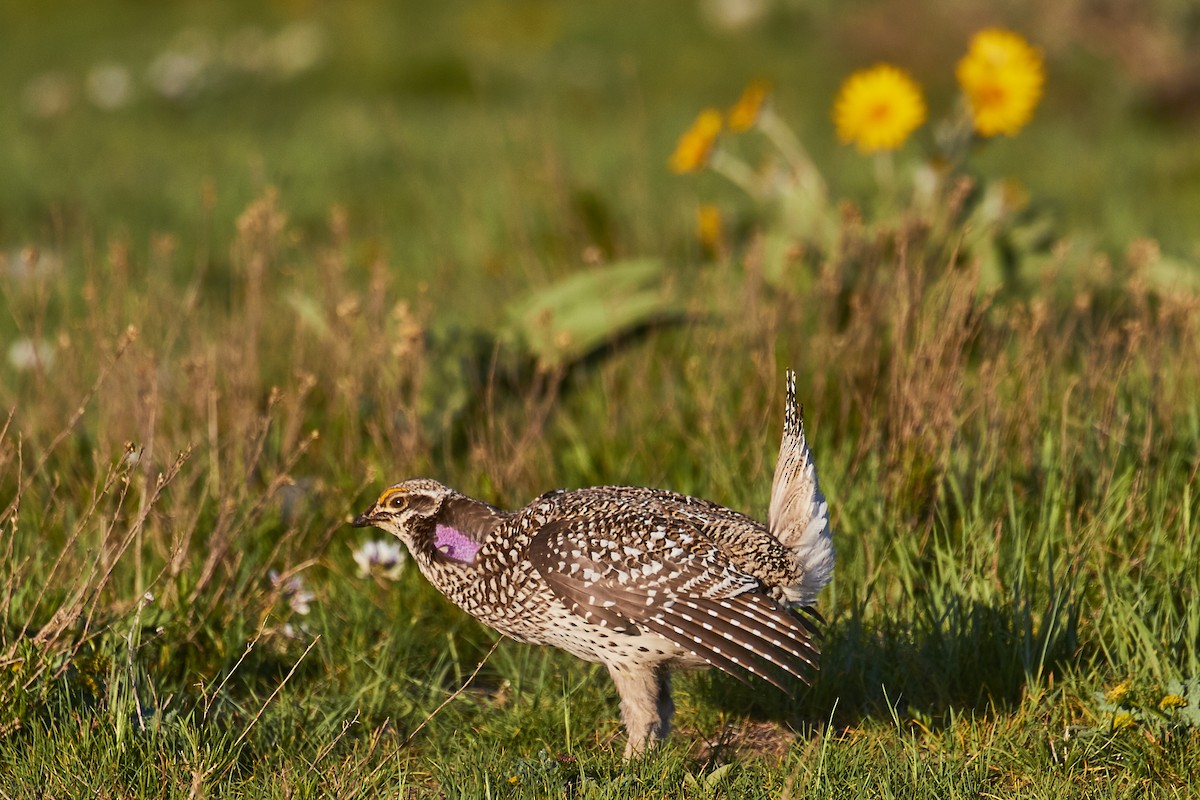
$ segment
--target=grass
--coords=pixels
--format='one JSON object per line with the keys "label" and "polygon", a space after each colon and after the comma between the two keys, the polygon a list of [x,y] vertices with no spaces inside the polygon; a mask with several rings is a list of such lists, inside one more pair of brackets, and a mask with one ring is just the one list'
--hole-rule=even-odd
{"label": "grass", "polygon": [[[795,48],[770,25],[733,37],[727,64],[706,67],[714,32],[674,5],[621,25],[599,12],[528,6],[515,18],[453,5],[405,18],[361,2],[337,16],[312,9],[327,35],[324,65],[273,88],[245,79],[176,107],[145,98],[116,116],[81,107],[51,121],[0,120],[6,341],[47,342],[38,359],[0,367],[0,764],[0,797],[807,797],[1188,797],[1200,780],[1200,551],[1196,548],[1200,455],[1200,298],[1158,281],[1155,248],[1097,232],[1082,221],[1112,202],[1055,184],[1070,127],[1052,101],[1026,138],[994,143],[976,168],[995,175],[1051,142],[1051,154],[1019,174],[1061,206],[1052,249],[1018,253],[1017,278],[996,287],[982,277],[987,255],[949,193],[938,211],[875,212],[870,180],[810,122],[795,123],[830,178],[844,176],[858,205],[839,208],[836,248],[806,251],[767,271],[757,235],[776,233],[772,217],[705,178],[670,180],[661,163],[693,111],[738,90],[714,76],[733,65],[777,64],[783,107],[835,85],[842,71],[829,47],[799,57],[822,67],[805,80],[786,57]],[[833,510],[840,562],[820,605],[829,622],[820,677],[794,698],[709,673],[679,679],[677,733],[647,759],[625,766],[615,695],[602,669],[559,653],[501,641],[455,610],[409,568],[395,582],[358,576],[351,551],[367,537],[346,524],[387,482],[425,473],[501,505],[517,506],[550,487],[615,482],[671,487],[763,515],[781,422],[782,370],[795,366],[823,487]],[[585,254],[604,263],[640,254],[665,261],[671,297],[691,309],[690,322],[639,329],[588,356],[537,370],[500,335],[508,304],[572,271]],[[272,31],[305,14],[283,6],[260,15],[216,5],[157,9],[104,22],[112,38],[80,39],[87,24],[6,6],[1,17],[26,31],[2,80],[19,87],[54,43],[71,75],[115,51],[140,64],[188,24],[229,31],[251,21]],[[727,249],[709,256],[692,242],[691,207],[701,195],[734,210]],[[1104,101],[1091,113],[1121,127],[1120,153],[1179,143]],[[1184,186],[1161,203],[1104,210],[1112,229],[1153,235],[1156,214],[1191,203]],[[848,17],[778,10],[776,22],[844,31]],[[1187,260],[1197,240],[1183,228],[1161,236],[1167,257]],[[627,70],[590,70],[586,58],[630,52]],[[1059,53],[1062,80],[1100,80]],[[644,25],[679,18],[683,27],[648,42]]]}

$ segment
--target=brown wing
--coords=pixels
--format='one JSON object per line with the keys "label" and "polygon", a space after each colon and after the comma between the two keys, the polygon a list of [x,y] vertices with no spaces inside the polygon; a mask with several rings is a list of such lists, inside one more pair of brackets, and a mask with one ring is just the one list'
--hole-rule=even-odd
{"label": "brown wing", "polygon": [[815,623],[783,607],[766,595],[759,580],[736,567],[710,539],[681,521],[637,510],[613,513],[603,518],[575,518],[558,520],[543,526],[531,540],[527,555],[559,599],[572,611],[585,619],[621,632],[651,631],[675,643],[706,662],[738,678],[754,674],[789,692],[789,676],[806,682],[818,659]]}
{"label": "brown wing", "polygon": [[590,496],[604,503],[636,508],[639,512],[663,517],[698,532],[714,544],[733,566],[756,578],[765,585],[784,590],[802,580],[804,576],[793,553],[772,534],[765,525],[739,512],[707,500],[668,491],[638,487],[612,486],[576,490],[570,493],[573,497]]}

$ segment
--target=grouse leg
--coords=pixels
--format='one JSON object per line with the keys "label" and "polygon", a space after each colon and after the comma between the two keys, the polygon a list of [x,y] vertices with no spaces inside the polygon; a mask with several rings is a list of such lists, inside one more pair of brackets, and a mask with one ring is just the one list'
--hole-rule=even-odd
{"label": "grouse leg", "polygon": [[619,694],[622,719],[627,731],[628,739],[624,754],[625,760],[640,755],[659,741],[666,738],[670,730],[671,718],[675,709],[671,693],[670,676],[668,669],[654,665],[633,666],[622,664],[609,664],[609,671]]}

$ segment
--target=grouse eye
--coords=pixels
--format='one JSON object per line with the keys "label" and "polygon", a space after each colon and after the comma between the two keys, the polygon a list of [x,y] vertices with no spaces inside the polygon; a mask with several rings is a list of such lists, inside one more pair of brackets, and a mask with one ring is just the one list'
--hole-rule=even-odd
{"label": "grouse eye", "polygon": [[405,504],[405,498],[400,495],[396,495],[389,501],[389,505],[394,509],[401,509]]}

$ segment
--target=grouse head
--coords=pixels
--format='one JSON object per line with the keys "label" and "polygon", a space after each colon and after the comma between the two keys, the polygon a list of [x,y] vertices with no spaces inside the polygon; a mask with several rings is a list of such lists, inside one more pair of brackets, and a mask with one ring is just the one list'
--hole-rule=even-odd
{"label": "grouse head", "polygon": [[419,561],[426,560],[441,563],[469,564],[474,562],[485,539],[503,517],[503,513],[488,504],[472,499],[436,481],[425,479],[413,479],[390,487],[366,510],[352,522],[355,527],[375,526],[392,534],[402,541]]}

